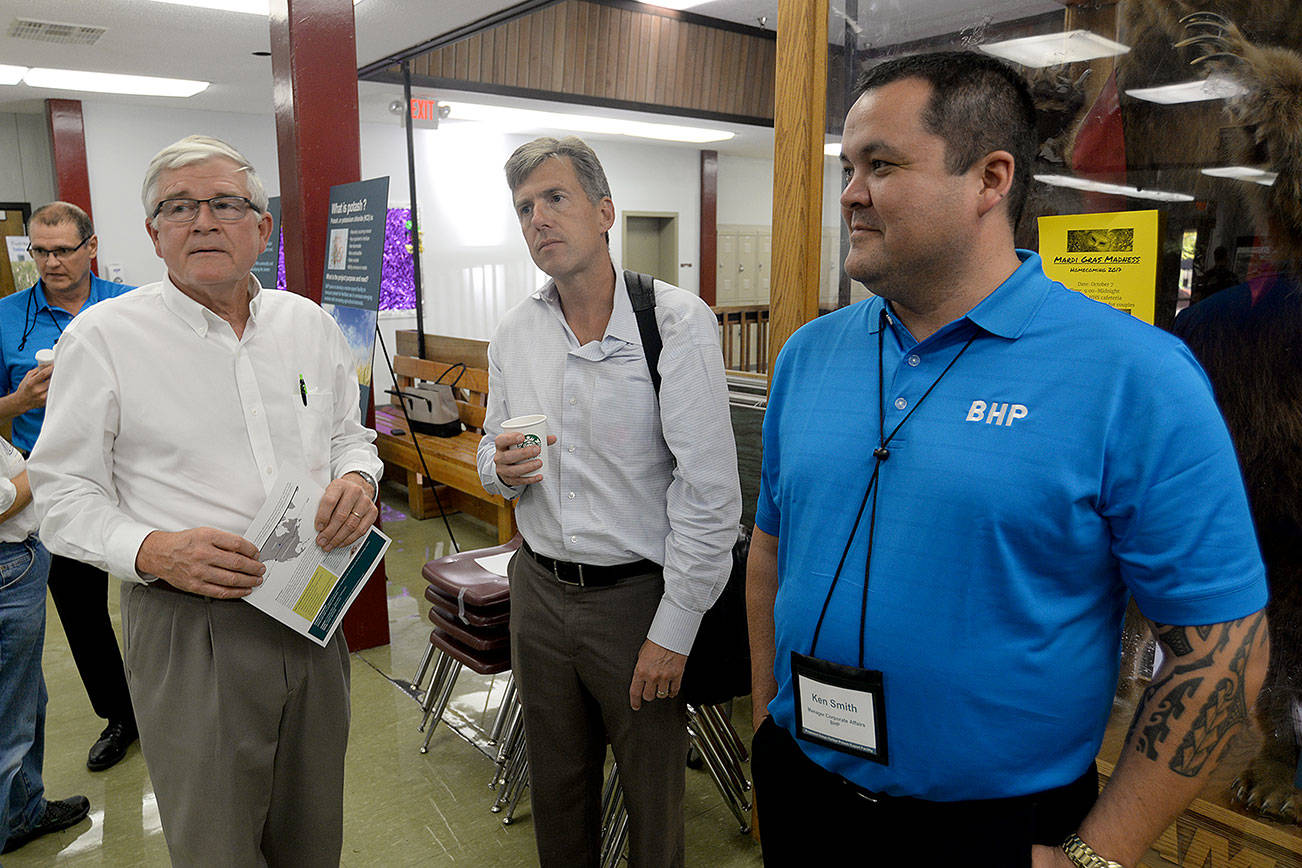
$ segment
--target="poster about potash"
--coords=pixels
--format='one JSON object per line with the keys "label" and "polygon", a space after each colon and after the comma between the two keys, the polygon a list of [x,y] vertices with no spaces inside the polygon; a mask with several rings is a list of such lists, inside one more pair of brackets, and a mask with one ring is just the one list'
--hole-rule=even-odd
{"label": "poster about potash", "polygon": [[1134,316],[1150,324],[1154,323],[1158,253],[1159,211],[1147,210],[1039,217],[1040,253],[1045,274],[1068,287]]}
{"label": "poster about potash", "polygon": [[387,211],[389,177],[383,177],[348,184],[332,186],[330,191],[322,297],[322,306],[336,319],[348,341],[356,362],[362,415],[364,419],[372,382],[372,364],[381,285]]}

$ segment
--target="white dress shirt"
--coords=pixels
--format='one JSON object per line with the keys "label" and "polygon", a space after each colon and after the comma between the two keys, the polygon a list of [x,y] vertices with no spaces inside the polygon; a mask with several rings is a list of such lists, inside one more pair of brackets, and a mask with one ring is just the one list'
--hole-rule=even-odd
{"label": "white dress shirt", "polygon": [[264,291],[251,276],[250,316],[241,339],[222,318],[184,294],[166,279],[94,306],[72,320],[59,342],[43,430],[29,462],[29,477],[42,521],[41,538],[50,551],[98,566],[120,577],[140,581],[134,562],[143,539],[154,530],[177,531],[204,526],[244,535],[281,469],[305,471],[321,486],[349,471],[362,469],[378,479],[383,469],[373,444],[374,432],[361,425],[356,364],[344,336],[330,315],[311,300],[286,291]]}
{"label": "white dress shirt", "polygon": [[[6,440],[0,437],[0,513],[8,510],[17,499],[17,489],[11,480],[22,473],[26,464],[20,452]],[[0,542],[21,542],[37,530],[39,521],[35,510],[30,502],[26,507],[0,525]]]}
{"label": "white dress shirt", "polygon": [[[722,591],[730,572],[741,506],[736,456],[716,316],[697,296],[656,280],[656,318],[662,338],[660,399],[657,403],[622,270],[616,272],[613,312],[602,339],[581,346],[565,320],[553,281],[506,313],[489,344],[489,397],[477,465],[486,490],[519,500],[516,520],[533,550],[556,559],[596,565],[611,565],[646,558],[664,566],[665,591],[647,638],[679,654],[689,652],[702,616]],[[507,486],[495,475],[494,442],[505,419],[534,412],[548,415],[548,431],[559,441],[548,449],[548,470],[541,482],[518,489]]]}

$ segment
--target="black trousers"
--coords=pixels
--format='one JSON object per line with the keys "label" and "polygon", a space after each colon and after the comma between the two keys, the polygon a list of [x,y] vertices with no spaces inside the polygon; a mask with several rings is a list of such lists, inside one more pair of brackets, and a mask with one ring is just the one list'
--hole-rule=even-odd
{"label": "black trousers", "polygon": [[1077,780],[1062,787],[1021,797],[957,802],[936,802],[871,794],[808,759],[787,731],[767,717],[755,734],[752,746],[752,766],[764,862],[766,866],[852,865],[857,866],[933,866],[962,865],[971,868],[1029,868],[1032,844],[1058,845],[1078,827],[1098,796],[1097,770],[1093,766]]}
{"label": "black trousers", "polygon": [[108,610],[108,574],[96,567],[68,558],[56,555],[52,558],[48,583],[49,590],[65,632],[76,665],[96,715],[106,720],[135,722],[121,655]]}

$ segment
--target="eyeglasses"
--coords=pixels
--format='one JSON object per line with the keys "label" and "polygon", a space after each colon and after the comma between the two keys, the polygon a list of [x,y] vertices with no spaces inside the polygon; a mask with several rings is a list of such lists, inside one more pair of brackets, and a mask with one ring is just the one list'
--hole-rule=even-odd
{"label": "eyeglasses", "polygon": [[55,256],[60,260],[66,259],[74,253],[86,245],[92,236],[88,236],[77,245],[73,247],[59,247],[47,249],[40,247],[28,246],[27,250],[34,259],[38,261],[44,261],[51,256]]}
{"label": "eyeglasses", "polygon": [[156,207],[153,216],[160,216],[169,222],[178,223],[190,223],[197,219],[201,205],[207,204],[213,217],[222,222],[236,222],[243,218],[250,209],[258,213],[262,212],[248,198],[239,196],[220,196],[202,200],[191,198],[175,198],[162,200]]}

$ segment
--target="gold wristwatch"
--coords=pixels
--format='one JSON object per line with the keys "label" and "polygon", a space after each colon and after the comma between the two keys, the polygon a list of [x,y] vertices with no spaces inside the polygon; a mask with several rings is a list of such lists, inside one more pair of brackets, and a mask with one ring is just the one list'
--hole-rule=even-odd
{"label": "gold wristwatch", "polygon": [[1074,832],[1062,843],[1061,848],[1073,864],[1079,868],[1124,868],[1123,864],[1108,860],[1098,854]]}

